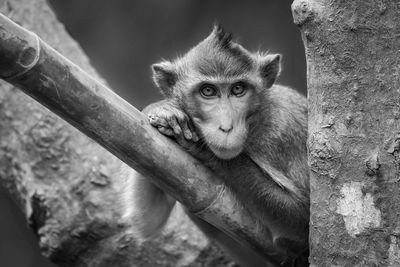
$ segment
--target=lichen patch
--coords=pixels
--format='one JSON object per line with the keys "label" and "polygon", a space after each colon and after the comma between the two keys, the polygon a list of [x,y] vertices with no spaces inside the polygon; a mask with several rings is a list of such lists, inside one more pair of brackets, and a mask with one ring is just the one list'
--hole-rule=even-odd
{"label": "lichen patch", "polygon": [[342,197],[338,201],[337,209],[337,213],[341,214],[344,220],[346,229],[350,236],[354,237],[359,234],[363,232],[365,229],[379,227],[381,222],[381,214],[380,210],[375,207],[373,197],[370,193],[363,194],[362,189],[364,184],[360,182],[349,182],[351,183],[346,183],[342,186],[341,191]]}
{"label": "lichen patch", "polygon": [[390,239],[390,245],[388,253],[389,254],[388,258],[389,262],[389,266],[400,266],[400,250],[398,242],[396,236],[391,236]]}

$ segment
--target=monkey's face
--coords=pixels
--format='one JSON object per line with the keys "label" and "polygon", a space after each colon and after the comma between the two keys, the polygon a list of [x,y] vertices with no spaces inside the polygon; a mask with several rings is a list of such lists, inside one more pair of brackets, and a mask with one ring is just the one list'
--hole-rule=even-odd
{"label": "monkey's face", "polygon": [[165,61],[152,65],[155,84],[160,88],[162,93],[168,98],[174,98],[184,107],[186,112],[191,118],[204,141],[217,157],[224,159],[230,159],[238,155],[243,149],[248,136],[249,128],[249,114],[255,114],[259,105],[258,95],[272,86],[280,71],[280,55],[271,55],[259,52],[251,53],[240,45],[232,41],[232,37],[219,27],[214,27],[212,33],[205,39],[181,57],[172,62]]}
{"label": "monkey's face", "polygon": [[186,109],[188,114],[191,118],[205,143],[216,156],[222,159],[230,159],[238,155],[242,151],[248,135],[248,127],[247,118],[249,113],[252,109],[252,104],[255,93],[255,89],[248,83],[241,81],[221,83],[214,83],[208,82],[201,82],[195,86],[186,97]]}

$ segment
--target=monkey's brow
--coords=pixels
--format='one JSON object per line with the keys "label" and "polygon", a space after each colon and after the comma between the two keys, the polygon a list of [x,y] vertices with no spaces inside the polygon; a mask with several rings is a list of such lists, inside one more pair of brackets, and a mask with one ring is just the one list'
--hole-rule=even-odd
{"label": "monkey's brow", "polygon": [[198,82],[195,84],[200,85],[205,83],[220,84],[231,84],[239,82],[251,83],[249,78],[248,75],[240,75],[233,77],[227,77],[222,75],[208,76],[203,75],[199,75],[199,77],[197,77]]}

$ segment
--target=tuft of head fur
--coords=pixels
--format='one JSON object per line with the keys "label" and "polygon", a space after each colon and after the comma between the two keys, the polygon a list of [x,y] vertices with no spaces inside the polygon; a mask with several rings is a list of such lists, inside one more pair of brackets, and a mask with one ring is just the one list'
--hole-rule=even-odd
{"label": "tuft of head fur", "polygon": [[217,24],[215,24],[212,33],[213,37],[214,36],[217,38],[218,42],[222,49],[230,49],[232,42],[233,36],[232,34],[225,31],[221,25]]}
{"label": "tuft of head fur", "polygon": [[210,35],[187,53],[183,59],[191,63],[192,68],[200,74],[205,76],[226,77],[235,77],[245,73],[249,73],[253,67],[253,60],[251,54],[241,46],[233,41],[232,34],[225,32],[221,26],[214,26],[213,30]]}

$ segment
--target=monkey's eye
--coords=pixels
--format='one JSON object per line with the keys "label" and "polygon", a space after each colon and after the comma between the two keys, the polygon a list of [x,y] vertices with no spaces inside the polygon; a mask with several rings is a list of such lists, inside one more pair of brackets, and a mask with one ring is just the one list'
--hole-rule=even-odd
{"label": "monkey's eye", "polygon": [[243,96],[246,92],[246,88],[244,84],[240,83],[236,83],[238,84],[234,84],[231,88],[231,93],[236,96],[239,97]]}
{"label": "monkey's eye", "polygon": [[200,94],[205,98],[209,98],[213,97],[217,95],[217,88],[216,90],[215,86],[208,84],[204,84],[200,89]]}

